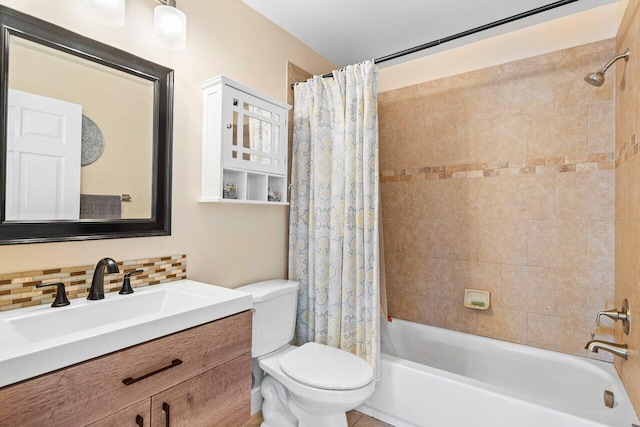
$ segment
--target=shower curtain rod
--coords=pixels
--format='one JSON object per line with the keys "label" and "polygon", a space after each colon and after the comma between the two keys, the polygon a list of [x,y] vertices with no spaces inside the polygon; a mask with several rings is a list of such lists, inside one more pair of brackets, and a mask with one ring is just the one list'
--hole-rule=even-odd
{"label": "shower curtain rod", "polygon": [[[404,50],[375,59],[374,63],[378,64],[405,56],[440,45],[444,43],[448,42],[484,31],[513,22],[541,13],[560,7],[576,2],[581,0],[561,0],[502,19],[477,27],[457,33],[453,35],[439,39]],[[322,78],[332,77],[334,73],[328,73],[321,76]],[[292,89],[293,87],[296,83],[291,85]]]}

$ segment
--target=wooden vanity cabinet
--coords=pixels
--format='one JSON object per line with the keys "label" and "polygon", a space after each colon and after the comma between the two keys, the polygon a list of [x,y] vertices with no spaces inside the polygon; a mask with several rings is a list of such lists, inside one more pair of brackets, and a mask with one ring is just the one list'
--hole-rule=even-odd
{"label": "wooden vanity cabinet", "polygon": [[251,363],[251,311],[241,313],[163,337],[0,389],[0,426],[40,427],[71,426],[163,427],[196,426],[236,427],[248,425],[250,421]]}

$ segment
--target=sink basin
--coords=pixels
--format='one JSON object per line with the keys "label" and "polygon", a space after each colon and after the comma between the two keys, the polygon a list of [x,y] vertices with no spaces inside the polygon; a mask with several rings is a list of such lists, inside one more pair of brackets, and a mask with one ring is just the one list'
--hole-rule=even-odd
{"label": "sink basin", "polygon": [[189,280],[182,280],[138,289],[131,295],[107,294],[103,300],[91,301],[84,299],[74,299],[69,306],[57,308],[44,305],[0,313],[0,387],[144,342],[244,311],[252,307],[251,295],[242,292]]}
{"label": "sink basin", "polygon": [[110,298],[98,303],[91,302],[80,305],[72,305],[65,309],[47,310],[40,310],[34,313],[29,313],[5,320],[21,337],[30,342],[44,340],[71,334],[84,330],[133,319],[151,314],[169,311],[177,308],[191,306],[199,306],[207,303],[209,298],[175,289],[154,289],[150,288],[148,292],[133,293],[125,298]]}

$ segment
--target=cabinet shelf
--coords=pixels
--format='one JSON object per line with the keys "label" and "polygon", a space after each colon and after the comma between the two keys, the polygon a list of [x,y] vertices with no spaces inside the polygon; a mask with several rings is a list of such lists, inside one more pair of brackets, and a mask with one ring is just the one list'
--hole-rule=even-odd
{"label": "cabinet shelf", "polygon": [[[287,205],[287,114],[291,106],[233,81],[223,76],[219,76],[203,83],[203,137],[202,176],[200,202],[227,202],[234,203]],[[269,198],[275,195],[281,200],[270,201]]]}
{"label": "cabinet shelf", "polygon": [[242,204],[267,205],[275,205],[288,206],[289,202],[264,201],[250,200],[224,199],[226,198],[212,199],[203,199],[199,199],[199,203],[219,203]]}

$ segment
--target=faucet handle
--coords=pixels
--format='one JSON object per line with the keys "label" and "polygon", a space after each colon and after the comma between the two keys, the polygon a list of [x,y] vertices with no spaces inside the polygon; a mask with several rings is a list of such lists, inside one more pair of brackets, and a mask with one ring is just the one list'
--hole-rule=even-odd
{"label": "faucet handle", "polygon": [[608,317],[614,320],[614,321],[621,320],[626,320],[626,311],[625,313],[621,312],[614,308],[606,311],[601,311],[597,313],[596,322],[596,326],[600,326],[600,319],[603,315]]}
{"label": "faucet handle", "polygon": [[65,288],[65,284],[61,282],[56,282],[54,283],[42,283],[35,286],[37,288],[41,288],[53,286],[57,286],[56,296],[51,306],[54,307],[60,307],[70,305],[70,303],[66,295]]}
{"label": "faucet handle", "polygon": [[137,269],[139,270],[134,270],[127,273],[125,273],[121,290],[120,289],[119,294],[130,294],[134,292],[134,291],[131,286],[130,281],[130,276],[142,273],[144,271],[141,269]]}
{"label": "faucet handle", "polygon": [[599,326],[601,316],[606,316],[614,320],[614,321],[621,320],[625,334],[629,335],[630,329],[631,318],[631,314],[629,308],[628,300],[625,298],[622,303],[621,310],[613,309],[605,311],[598,312],[596,319],[596,325]]}

